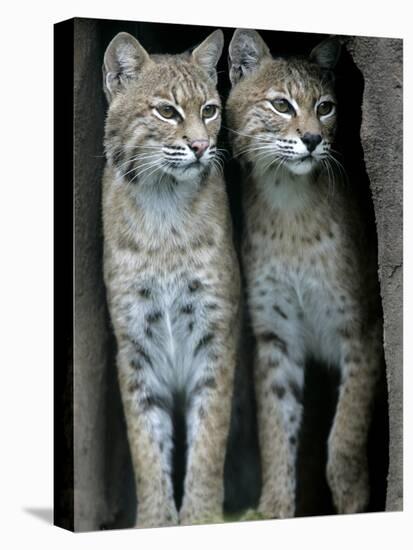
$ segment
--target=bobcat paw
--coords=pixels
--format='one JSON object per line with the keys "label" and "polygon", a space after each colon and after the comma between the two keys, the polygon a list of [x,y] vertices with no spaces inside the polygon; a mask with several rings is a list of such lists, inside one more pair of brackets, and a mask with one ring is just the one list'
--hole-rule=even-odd
{"label": "bobcat paw", "polygon": [[369,500],[369,485],[367,459],[365,452],[360,452],[349,455],[336,450],[331,453],[328,461],[327,468],[327,478],[332,494],[334,504],[338,513],[343,514],[348,514],[362,512],[366,510]]}
{"label": "bobcat paw", "polygon": [[139,508],[135,524],[137,528],[152,528],[168,526],[175,526],[179,523],[177,511],[173,509],[169,510],[170,509],[165,510],[161,513],[158,511],[139,511]]}
{"label": "bobcat paw", "polygon": [[242,515],[239,521],[255,521],[260,520],[267,519],[264,515],[257,510],[253,509],[249,509]]}
{"label": "bobcat paw", "polygon": [[182,507],[179,516],[179,521],[180,525],[187,525],[208,524],[223,523],[224,519],[222,511],[218,511],[202,510],[202,508],[196,509],[192,507]]}

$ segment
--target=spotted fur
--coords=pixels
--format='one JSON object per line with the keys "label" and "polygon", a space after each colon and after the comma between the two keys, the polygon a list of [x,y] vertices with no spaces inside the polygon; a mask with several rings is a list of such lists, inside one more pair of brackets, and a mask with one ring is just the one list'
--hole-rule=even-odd
{"label": "spotted fur", "polygon": [[289,517],[295,514],[295,466],[301,417],[304,375],[307,359],[311,357],[339,369],[341,379],[337,409],[328,444],[327,477],[338,513],[353,513],[365,510],[369,496],[366,444],[374,390],[379,372],[381,352],[381,327],[374,255],[366,247],[357,206],[335,167],[332,148],[336,126],[336,99],[334,91],[332,71],[339,54],[339,43],[332,38],[318,46],[308,58],[277,59],[272,57],[267,46],[255,31],[236,30],[230,46],[230,76],[233,86],[227,105],[227,113],[233,150],[242,165],[244,192],[245,231],[243,241],[243,263],[248,301],[256,343],[255,379],[262,467],[262,491],[258,511],[263,517]]}
{"label": "spotted fur", "polygon": [[[105,92],[109,102],[105,131],[107,164],[103,179],[104,272],[109,308],[118,346],[118,373],[136,482],[138,502],[137,525],[144,527],[220,520],[222,515],[224,458],[229,424],[238,327],[239,291],[238,266],[232,243],[232,230],[224,184],[218,164],[216,142],[220,124],[220,101],[216,89],[216,64],[222,51],[223,36],[221,31],[216,31],[192,52],[176,56],[148,54],[136,39],[125,33],[116,36],[106,51],[103,70]],[[182,507],[178,510],[173,496],[172,463],[174,428],[172,415],[178,406],[186,422],[187,456]],[[205,105],[215,105],[210,109],[205,112]]]}

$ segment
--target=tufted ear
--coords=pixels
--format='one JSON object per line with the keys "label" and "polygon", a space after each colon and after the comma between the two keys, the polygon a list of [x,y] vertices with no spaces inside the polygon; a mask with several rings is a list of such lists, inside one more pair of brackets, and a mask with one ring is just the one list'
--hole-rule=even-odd
{"label": "tufted ear", "polygon": [[271,56],[269,49],[257,31],[246,29],[237,29],[234,33],[229,48],[229,56],[228,60],[229,66],[229,74],[232,85],[234,85],[243,77],[254,72],[258,67],[263,59]]}
{"label": "tufted ear", "polygon": [[224,42],[224,36],[222,30],[217,29],[210,35],[198,46],[192,51],[192,56],[196,63],[200,65],[210,76],[216,84],[217,81],[216,66],[222,53]]}
{"label": "tufted ear", "polygon": [[341,45],[340,40],[336,37],[331,37],[326,39],[319,44],[311,51],[310,56],[310,60],[315,62],[323,69],[330,71],[334,69],[337,63],[340,56],[341,50]]}
{"label": "tufted ear", "polygon": [[150,58],[147,52],[133,36],[125,32],[121,32],[114,37],[108,46],[104,55],[103,70],[103,83],[104,91],[109,104],[116,93],[122,89],[127,81],[136,77],[138,73],[142,68],[144,64],[148,62]]}

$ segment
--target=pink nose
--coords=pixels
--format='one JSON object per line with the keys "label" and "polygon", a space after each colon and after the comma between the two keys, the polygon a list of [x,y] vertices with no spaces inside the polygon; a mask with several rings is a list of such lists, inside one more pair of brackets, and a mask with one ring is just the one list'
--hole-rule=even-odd
{"label": "pink nose", "polygon": [[204,153],[208,147],[209,145],[209,141],[207,140],[193,140],[189,145],[189,146],[194,153],[197,158],[200,158]]}

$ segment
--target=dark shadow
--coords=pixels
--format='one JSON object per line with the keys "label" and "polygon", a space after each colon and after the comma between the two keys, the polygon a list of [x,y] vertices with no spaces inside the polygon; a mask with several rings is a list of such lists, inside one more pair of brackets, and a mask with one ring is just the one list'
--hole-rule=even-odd
{"label": "dark shadow", "polygon": [[52,508],[25,508],[24,511],[25,512],[30,515],[39,519],[48,524],[53,525],[53,521],[54,517],[53,510]]}

